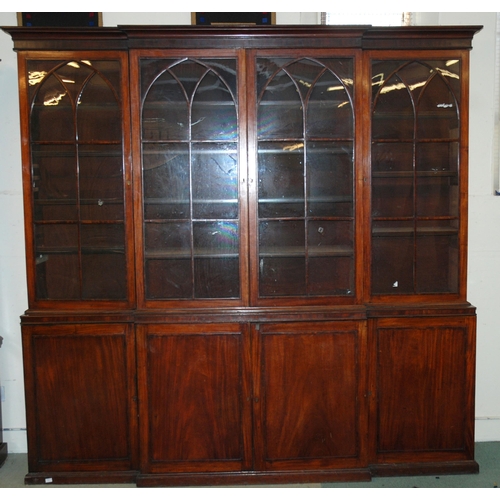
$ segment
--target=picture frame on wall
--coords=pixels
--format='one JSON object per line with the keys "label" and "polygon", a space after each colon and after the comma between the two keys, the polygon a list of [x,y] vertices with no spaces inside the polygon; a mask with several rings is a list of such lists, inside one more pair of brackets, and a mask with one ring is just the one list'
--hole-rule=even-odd
{"label": "picture frame on wall", "polygon": [[18,26],[33,27],[95,27],[102,26],[102,12],[19,12],[17,15]]}
{"label": "picture frame on wall", "polygon": [[193,12],[191,17],[192,25],[203,26],[228,26],[235,25],[240,26],[244,25],[257,26],[269,26],[275,24],[275,12]]}

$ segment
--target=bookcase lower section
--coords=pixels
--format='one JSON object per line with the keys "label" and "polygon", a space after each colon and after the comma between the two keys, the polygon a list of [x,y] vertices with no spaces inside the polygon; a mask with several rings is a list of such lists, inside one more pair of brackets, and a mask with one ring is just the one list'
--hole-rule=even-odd
{"label": "bookcase lower section", "polygon": [[99,315],[26,314],[22,320],[27,408],[29,461],[28,484],[66,484],[135,483],[139,486],[186,486],[248,484],[276,484],[369,481],[375,476],[476,473],[479,469],[474,459],[474,394],[475,308],[463,305],[434,307],[322,309],[275,311],[199,311],[195,314],[145,312],[111,316]]}

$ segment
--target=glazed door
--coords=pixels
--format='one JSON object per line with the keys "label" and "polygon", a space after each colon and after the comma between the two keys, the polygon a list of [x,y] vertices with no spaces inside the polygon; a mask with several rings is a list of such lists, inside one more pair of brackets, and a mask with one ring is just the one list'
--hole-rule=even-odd
{"label": "glazed door", "polygon": [[371,64],[372,77],[371,162],[371,296],[393,295],[404,296],[427,295],[448,294],[465,296],[465,278],[461,273],[465,268],[464,235],[466,197],[461,194],[466,184],[467,97],[463,75],[467,73],[467,58],[454,57],[419,57],[415,59],[372,59]]}
{"label": "glazed door", "polygon": [[140,253],[138,264],[141,300],[150,307],[192,306],[242,303],[246,293],[246,256],[244,251],[246,238],[246,195],[245,154],[245,128],[240,116],[244,111],[245,96],[239,76],[242,61],[234,51],[181,52],[136,53],[133,69],[140,84],[135,120],[140,124],[140,133],[136,151],[136,164],[142,166],[137,188],[143,193],[138,209],[137,231]]}
{"label": "glazed door", "polygon": [[356,294],[355,257],[355,119],[355,58],[349,54],[325,57],[316,52],[301,52],[300,56],[270,51],[257,53],[252,61],[249,87],[256,87],[249,106],[251,129],[249,142],[251,247],[252,301],[257,304],[326,303],[352,301]]}
{"label": "glazed door", "polygon": [[27,94],[22,96],[25,111],[21,113],[28,143],[23,152],[27,223],[27,247],[30,302],[45,307],[57,303],[78,301],[91,307],[119,307],[134,300],[134,287],[132,254],[130,203],[129,140],[128,95],[125,84],[128,71],[127,58],[118,53],[60,53],[56,56],[38,53],[35,58],[20,56],[20,74]]}
{"label": "glazed door", "polygon": [[366,466],[366,394],[363,390],[366,382],[365,365],[360,362],[364,356],[366,340],[366,329],[363,323],[347,322],[311,322],[265,323],[253,326],[253,340],[256,347],[254,377],[255,447],[257,470],[307,470],[337,468],[353,468]]}

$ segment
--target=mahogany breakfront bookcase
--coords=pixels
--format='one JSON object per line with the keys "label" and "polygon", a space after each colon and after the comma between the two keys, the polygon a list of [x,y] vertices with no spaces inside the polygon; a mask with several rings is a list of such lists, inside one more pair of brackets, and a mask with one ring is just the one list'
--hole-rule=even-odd
{"label": "mahogany breakfront bookcase", "polygon": [[22,317],[29,455],[28,483],[136,482],[140,486],[368,480],[374,475],[477,472],[474,450],[475,309],[466,301],[469,53],[477,26],[388,28],[358,27],[123,27],[86,29],[6,28],[18,53],[26,230],[29,308]]}

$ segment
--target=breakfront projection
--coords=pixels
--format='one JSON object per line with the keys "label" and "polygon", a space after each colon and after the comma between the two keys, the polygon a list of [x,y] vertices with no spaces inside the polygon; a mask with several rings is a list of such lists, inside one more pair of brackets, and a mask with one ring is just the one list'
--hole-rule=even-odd
{"label": "breakfront projection", "polygon": [[376,28],[367,26],[209,27],[121,26],[116,28],[3,28],[12,36],[18,56],[29,309],[22,316],[29,459],[28,483],[136,483],[140,486],[214,485],[346,481],[368,481],[375,475],[470,473],[479,470],[474,458],[475,308],[467,302],[468,67],[471,41],[480,26]]}

